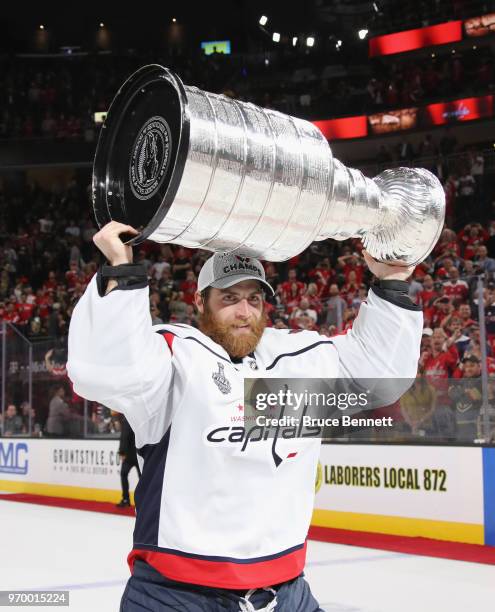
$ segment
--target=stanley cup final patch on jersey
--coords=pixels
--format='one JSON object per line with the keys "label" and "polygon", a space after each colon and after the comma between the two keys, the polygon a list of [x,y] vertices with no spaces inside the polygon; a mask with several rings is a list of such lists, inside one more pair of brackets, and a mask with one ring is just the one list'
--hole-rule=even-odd
{"label": "stanley cup final patch on jersey", "polygon": [[218,368],[218,372],[212,372],[212,378],[219,389],[223,394],[227,394],[231,392],[231,385],[229,381],[226,377],[224,373],[224,366],[221,362],[217,362]]}

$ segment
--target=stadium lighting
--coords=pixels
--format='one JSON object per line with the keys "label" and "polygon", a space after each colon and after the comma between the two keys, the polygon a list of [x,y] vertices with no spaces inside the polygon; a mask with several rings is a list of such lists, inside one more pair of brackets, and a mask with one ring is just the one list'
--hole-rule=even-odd
{"label": "stadium lighting", "polygon": [[45,28],[45,26],[44,25],[40,25],[39,28],[40,30],[44,30]]}
{"label": "stadium lighting", "polygon": [[314,45],[315,40],[314,37],[307,37],[306,41],[306,45],[309,47],[313,47]]}
{"label": "stadium lighting", "polygon": [[336,44],[336,48],[339,49],[340,49],[340,48],[342,45],[342,40],[338,39],[340,40],[337,40]]}
{"label": "stadium lighting", "polygon": [[172,22],[175,23],[177,22],[177,20],[174,16],[174,18],[172,18]]}
{"label": "stadium lighting", "polygon": [[368,30],[366,29],[360,29],[358,32],[358,36],[360,40],[364,40],[367,36],[368,34]]}
{"label": "stadium lighting", "polygon": [[104,28],[104,23],[102,22],[100,22],[99,26],[101,27],[99,28]]}
{"label": "stadium lighting", "polygon": [[292,39],[292,45],[295,47],[297,45],[298,37],[294,36]]}
{"label": "stadium lighting", "polygon": [[259,20],[259,24],[262,26],[264,26],[266,25],[268,21],[268,17],[267,17],[264,15],[262,15]]}
{"label": "stadium lighting", "polygon": [[273,41],[278,43],[280,40],[280,33],[276,32],[274,32],[272,36],[272,39]]}

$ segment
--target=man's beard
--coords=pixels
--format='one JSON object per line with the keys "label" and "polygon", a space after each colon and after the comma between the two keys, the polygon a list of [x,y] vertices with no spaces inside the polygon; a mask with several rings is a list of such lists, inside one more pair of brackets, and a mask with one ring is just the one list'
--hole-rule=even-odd
{"label": "man's beard", "polygon": [[[260,340],[267,324],[266,316],[263,312],[258,319],[249,321],[250,331],[241,333],[237,335],[232,332],[233,323],[227,324],[219,322],[212,311],[205,304],[204,313],[200,314],[198,322],[200,330],[215,342],[223,347],[231,357],[242,358],[254,351]],[[237,324],[242,325],[247,323],[237,320]]]}

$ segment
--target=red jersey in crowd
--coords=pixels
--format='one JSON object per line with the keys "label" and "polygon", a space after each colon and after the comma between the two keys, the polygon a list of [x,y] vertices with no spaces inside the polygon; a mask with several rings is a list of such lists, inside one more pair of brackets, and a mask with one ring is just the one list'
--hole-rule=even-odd
{"label": "red jersey in crowd", "polygon": [[425,318],[429,321],[429,326],[433,328],[440,327],[446,318],[450,316],[450,313],[446,313],[438,307],[436,306],[429,308],[425,309],[424,314]]}
{"label": "red jersey in crowd", "polygon": [[16,310],[12,308],[13,309],[5,309],[3,316],[3,320],[16,324],[20,322],[20,317]]}
{"label": "red jersey in crowd", "polygon": [[418,293],[419,303],[421,306],[426,307],[435,299],[438,297],[438,293],[432,288],[431,290],[425,289],[424,289]]}
{"label": "red jersey in crowd", "polygon": [[345,264],[343,267],[343,272],[345,276],[346,282],[347,283],[349,279],[349,275],[353,270],[356,274],[356,282],[358,285],[362,283],[362,281],[364,270],[364,266],[360,262],[356,264]]}
{"label": "red jersey in crowd", "polygon": [[415,280],[422,281],[424,278],[428,273],[428,267],[424,262],[419,264],[418,265],[414,270],[413,277]]}
{"label": "red jersey in crowd", "polygon": [[457,299],[463,301],[468,298],[469,292],[469,288],[467,283],[463,280],[448,280],[443,283],[444,291],[445,295],[456,298]]}
{"label": "red jersey in crowd", "polygon": [[437,244],[433,252],[436,256],[442,255],[451,256],[453,252],[456,256],[460,256],[460,247],[456,239],[452,240],[445,240],[441,242],[437,243]]}
{"label": "red jersey in crowd", "polygon": [[424,362],[424,372],[425,376],[437,391],[437,398],[439,403],[449,404],[450,400],[448,394],[448,378],[451,377],[457,365],[459,355],[456,347],[453,344],[447,351],[443,351],[434,356],[431,352]]}
{"label": "red jersey in crowd", "polygon": [[197,282],[192,280],[185,280],[180,283],[179,289],[184,293],[183,301],[189,305],[194,304],[194,296],[197,289]]}
{"label": "red jersey in crowd", "polygon": [[426,377],[431,378],[439,378],[444,379],[449,377],[455,369],[459,357],[457,349],[453,344],[448,350],[442,351],[435,356],[431,352],[424,362],[424,372]]}
{"label": "red jersey in crowd", "polygon": [[49,315],[50,311],[50,306],[53,302],[53,299],[48,296],[44,294],[36,297],[36,304],[38,307],[40,316],[43,320]]}
{"label": "red jersey in crowd", "polygon": [[465,259],[473,259],[476,253],[477,247],[483,245],[488,240],[489,236],[487,231],[479,227],[477,228],[469,228],[468,230],[464,229],[460,231],[458,235],[459,241],[463,247],[463,255]]}
{"label": "red jersey in crowd", "polygon": [[19,322],[22,324],[26,323],[31,317],[35,306],[34,304],[29,304],[26,302],[18,302],[16,305],[16,310],[19,316]]}
{"label": "red jersey in crowd", "polygon": [[[305,292],[305,284],[299,281],[286,281],[281,284],[282,299],[285,304],[295,299],[300,299]],[[294,284],[297,288],[296,292],[292,290]]]}
{"label": "red jersey in crowd", "polygon": [[78,281],[79,274],[78,270],[70,269],[72,270],[68,270],[65,274],[66,283],[68,287],[69,288],[73,288]]}

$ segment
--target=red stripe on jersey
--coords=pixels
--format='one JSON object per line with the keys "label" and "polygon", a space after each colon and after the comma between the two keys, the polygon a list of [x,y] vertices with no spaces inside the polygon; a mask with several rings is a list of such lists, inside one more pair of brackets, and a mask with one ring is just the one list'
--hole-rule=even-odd
{"label": "red stripe on jersey", "polygon": [[266,560],[261,559],[253,562],[243,562],[215,561],[188,557],[171,553],[158,552],[134,549],[129,554],[127,560],[131,573],[136,559],[144,560],[165,577],[176,581],[216,588],[233,589],[246,589],[268,587],[294,578],[302,573],[305,563],[307,542],[301,548],[274,559]]}
{"label": "red stripe on jersey", "polygon": [[168,332],[163,332],[162,335],[166,341],[171,353],[172,355],[173,353],[172,345],[175,337],[173,334],[172,334]]}

